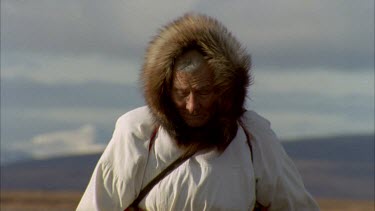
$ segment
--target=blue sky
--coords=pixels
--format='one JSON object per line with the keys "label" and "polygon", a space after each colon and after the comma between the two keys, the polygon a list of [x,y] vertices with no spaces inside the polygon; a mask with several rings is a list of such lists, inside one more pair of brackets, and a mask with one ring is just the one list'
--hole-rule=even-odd
{"label": "blue sky", "polygon": [[374,4],[373,0],[353,1],[346,0],[316,1],[309,0],[263,1],[227,1],[223,0],[193,1],[132,1],[44,0],[27,1],[21,0],[2,0],[1,6],[1,162],[20,156],[46,157],[60,155],[89,153],[102,150],[110,138],[116,119],[130,109],[144,104],[138,88],[138,77],[147,44],[161,26],[183,14],[191,11],[203,13],[214,17],[221,21],[247,49],[253,60],[254,85],[249,90],[248,108],[256,111],[270,120],[278,136],[284,140],[310,136],[327,136],[345,134],[374,133]]}

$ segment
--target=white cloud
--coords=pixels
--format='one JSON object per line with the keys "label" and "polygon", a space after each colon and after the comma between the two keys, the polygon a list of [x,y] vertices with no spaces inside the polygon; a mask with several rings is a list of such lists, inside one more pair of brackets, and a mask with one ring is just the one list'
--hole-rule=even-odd
{"label": "white cloud", "polygon": [[254,84],[250,89],[249,95],[251,100],[247,102],[250,109],[253,109],[266,115],[272,123],[274,128],[283,139],[292,139],[297,137],[320,136],[347,134],[374,133],[374,74],[373,70],[366,70],[355,72],[318,69],[311,69],[307,71],[270,69],[269,70],[255,69],[254,76],[255,74]]}
{"label": "white cloud", "polygon": [[279,137],[284,140],[292,140],[297,138],[318,137],[355,134],[373,134],[375,125],[373,118],[366,121],[362,121],[354,120],[342,115],[336,113],[324,114],[317,112],[301,112],[279,111],[266,111],[262,113],[271,122],[271,126]]}
{"label": "white cloud", "polygon": [[21,151],[27,150],[27,153],[31,154],[35,158],[40,159],[60,156],[80,154],[98,153],[104,150],[105,145],[96,143],[95,136],[95,128],[91,125],[85,125],[75,130],[62,131],[52,132],[47,133],[38,135],[32,138],[31,142],[16,145],[13,149],[23,150]]}
{"label": "white cloud", "polygon": [[370,69],[364,70],[357,70],[356,72],[335,70],[336,69],[325,69],[321,68],[298,70],[286,70],[274,68],[274,69],[254,69],[254,83],[253,88],[256,95],[258,91],[260,96],[265,93],[304,93],[305,95],[314,94],[322,96],[328,96],[331,98],[343,96],[353,96],[358,95],[372,97],[374,96],[374,71]]}
{"label": "white cloud", "polygon": [[29,56],[21,62],[16,64],[2,66],[2,77],[9,78],[25,78],[44,83],[78,83],[90,81],[102,81],[126,84],[134,84],[137,82],[139,73],[140,73],[141,63],[136,60],[129,60],[125,58],[122,60],[110,60],[95,56],[85,57],[64,57],[60,58],[47,56]]}
{"label": "white cloud", "polygon": [[[191,9],[195,1],[184,1],[180,2],[168,1],[160,1],[156,2],[144,1],[72,1],[47,1],[39,0],[31,2],[10,1],[5,0],[2,4],[2,14],[5,18],[2,25],[3,32],[4,46],[10,50],[21,50],[38,52],[63,53],[95,53],[100,54],[114,52],[120,53],[140,45],[144,46],[157,29],[171,19]],[[124,55],[117,55],[121,58]]]}
{"label": "white cloud", "polygon": [[116,121],[120,116],[134,107],[130,106],[126,107],[126,106],[120,109],[102,108],[73,107],[75,108],[68,107],[64,108],[58,108],[24,109],[22,116],[29,119],[37,119],[47,121],[56,122],[60,122],[77,125],[78,124],[92,123],[103,126],[104,125],[108,127],[113,127]]}
{"label": "white cloud", "polygon": [[[48,80],[55,80],[48,77],[67,79],[53,68],[61,69],[66,65],[63,60],[67,57],[73,57],[72,62],[80,64],[80,59],[102,66],[106,65],[109,69],[116,68],[116,64],[112,67],[113,60],[128,61],[141,60],[146,46],[151,38],[161,26],[188,11],[198,11],[216,17],[226,25],[249,49],[254,56],[254,63],[260,65],[279,64],[287,67],[296,65],[304,67],[327,65],[344,67],[349,66],[363,66],[367,67],[373,65],[374,39],[374,20],[373,15],[374,5],[373,1],[367,0],[359,2],[351,1],[305,1],[291,0],[279,2],[245,1],[238,0],[234,2],[222,1],[185,1],[177,2],[169,0],[155,2],[145,1],[53,1],[37,0],[33,2],[4,0],[2,4],[1,22],[2,34],[2,69],[11,63],[20,64],[25,64],[25,70],[29,67],[22,54],[27,54],[30,59],[42,66],[46,63],[51,67],[44,77]],[[90,61],[91,55],[96,55],[107,62]],[[92,75],[100,74],[100,70],[94,68],[88,73]],[[12,68],[12,72],[21,71],[16,75],[22,75],[23,69]],[[73,80],[75,74],[80,78],[79,72],[75,72],[69,79]],[[35,71],[31,67],[28,76]]]}

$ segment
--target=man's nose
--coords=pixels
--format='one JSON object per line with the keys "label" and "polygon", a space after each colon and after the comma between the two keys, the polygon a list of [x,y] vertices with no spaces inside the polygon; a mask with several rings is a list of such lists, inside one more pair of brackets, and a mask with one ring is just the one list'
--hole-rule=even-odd
{"label": "man's nose", "polygon": [[191,92],[188,97],[186,104],[186,110],[191,114],[192,114],[196,113],[198,108],[199,108],[199,104],[197,99],[194,93]]}

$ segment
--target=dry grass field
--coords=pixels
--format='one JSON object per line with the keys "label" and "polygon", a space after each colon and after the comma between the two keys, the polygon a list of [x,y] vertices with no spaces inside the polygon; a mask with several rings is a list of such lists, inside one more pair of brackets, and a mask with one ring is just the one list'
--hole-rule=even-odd
{"label": "dry grass field", "polygon": [[34,211],[63,211],[74,210],[78,203],[82,194],[81,192],[58,192],[36,191],[1,191],[0,206],[0,211],[19,211],[23,210]]}
{"label": "dry grass field", "polygon": [[[31,211],[60,211],[75,210],[81,196],[82,192],[54,192],[22,191],[9,191],[5,192],[1,191],[0,210],[3,211],[22,211],[26,210]],[[348,201],[344,200],[324,199],[318,199],[322,211],[374,211],[374,201]]]}

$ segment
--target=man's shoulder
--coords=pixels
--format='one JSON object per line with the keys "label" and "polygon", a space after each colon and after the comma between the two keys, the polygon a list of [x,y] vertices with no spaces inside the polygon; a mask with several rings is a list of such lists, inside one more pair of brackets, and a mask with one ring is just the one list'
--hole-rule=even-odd
{"label": "man's shoulder", "polygon": [[148,107],[147,106],[143,106],[131,110],[120,116],[117,121],[117,125],[124,125],[122,124],[130,125],[134,125],[152,123],[152,116]]}
{"label": "man's shoulder", "polygon": [[247,128],[257,139],[262,140],[261,142],[264,147],[266,143],[271,146],[275,146],[276,141],[278,144],[279,140],[271,127],[271,125],[270,121],[256,112],[254,111],[246,111],[242,118],[243,123],[244,123]]}
{"label": "man's shoulder", "polygon": [[111,140],[107,146],[99,162],[100,166],[106,171],[110,172],[118,177],[120,182],[127,182],[132,180],[134,178],[129,178],[129,175],[134,175],[139,169],[139,165],[143,165],[147,156],[148,151],[147,148],[147,142],[152,131],[152,116],[149,111],[148,107],[144,106],[129,111],[119,117],[116,123],[116,126]]}
{"label": "man's shoulder", "polygon": [[[108,164],[110,163],[113,168],[116,168],[116,166],[121,166],[121,162],[123,163],[136,161],[138,157],[144,157],[143,153],[146,149],[145,144],[151,134],[153,128],[152,125],[152,116],[149,111],[147,106],[136,108],[127,112],[118,118],[115,129],[113,133],[112,138],[105,151],[102,156],[101,161]],[[133,155],[130,157],[126,155]]]}
{"label": "man's shoulder", "polygon": [[151,134],[152,130],[154,126],[154,123],[152,115],[148,107],[147,106],[143,106],[143,107],[136,108],[132,110],[131,110],[119,117],[116,123],[116,130],[121,131],[122,134],[126,134],[130,135],[131,134],[136,137],[140,139],[145,139],[149,136],[146,134]]}
{"label": "man's shoulder", "polygon": [[252,110],[247,110],[244,114],[242,118],[242,120],[248,127],[253,128],[270,128],[270,121],[256,112]]}

